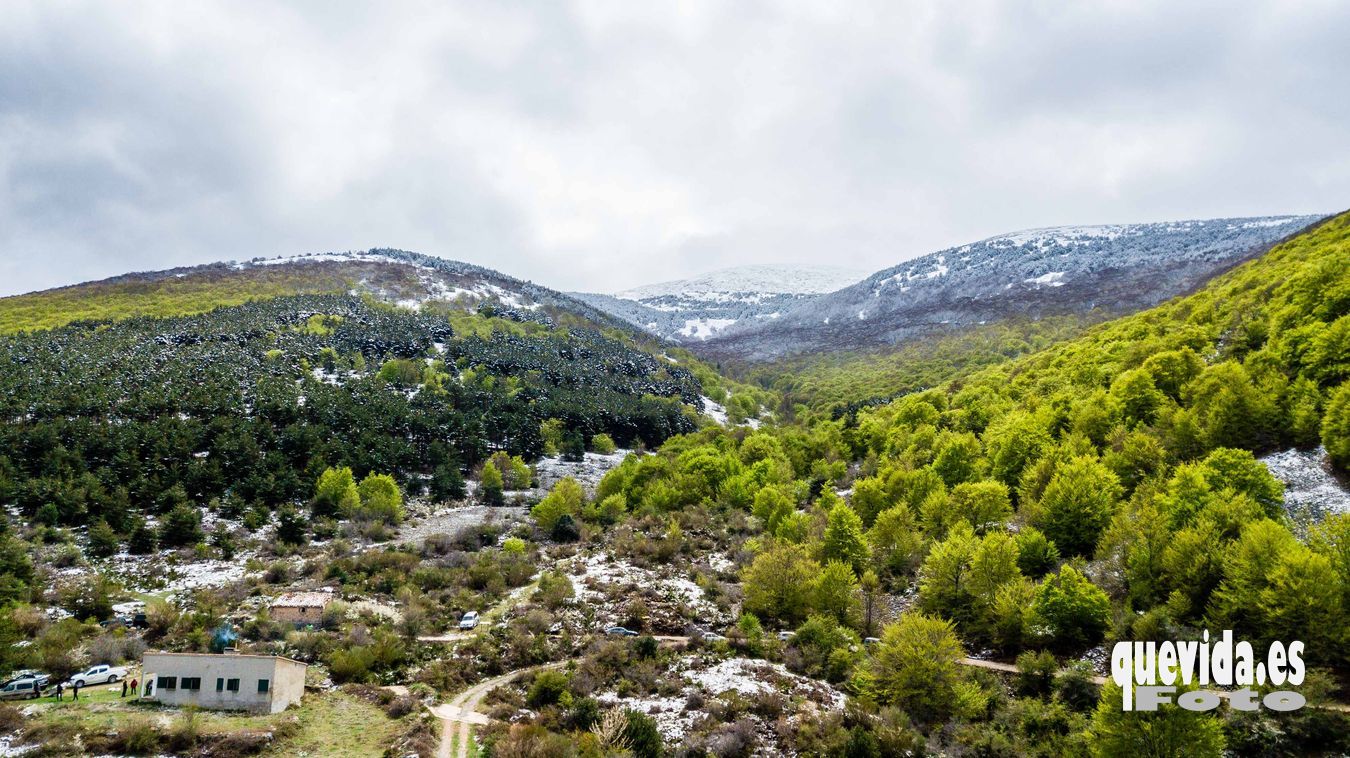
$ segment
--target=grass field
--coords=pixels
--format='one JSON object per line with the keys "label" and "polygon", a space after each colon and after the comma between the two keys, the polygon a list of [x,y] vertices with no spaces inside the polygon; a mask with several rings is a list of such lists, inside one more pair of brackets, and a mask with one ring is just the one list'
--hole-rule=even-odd
{"label": "grass field", "polygon": [[[391,719],[376,705],[339,691],[306,694],[300,706],[279,714],[257,714],[197,711],[191,716],[197,733],[205,737],[231,734],[272,732],[277,737],[263,754],[275,756],[381,756],[391,744],[403,725],[401,720]],[[72,735],[109,734],[148,725],[163,734],[183,728],[188,713],[181,709],[121,698],[119,685],[93,686],[81,692],[80,700],[57,702],[54,697],[16,703],[17,707],[33,709],[26,721],[29,728],[53,747]],[[48,752],[63,754],[62,750],[51,747]]]}
{"label": "grass field", "polygon": [[278,741],[267,754],[279,756],[379,756],[383,755],[399,729],[400,721],[389,718],[378,708],[364,701],[340,692],[332,692],[320,697],[307,698],[302,707],[295,712],[299,719],[299,730]]}

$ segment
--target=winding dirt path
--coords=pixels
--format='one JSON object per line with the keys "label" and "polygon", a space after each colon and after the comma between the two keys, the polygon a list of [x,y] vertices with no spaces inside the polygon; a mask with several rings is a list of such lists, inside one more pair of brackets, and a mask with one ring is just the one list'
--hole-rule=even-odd
{"label": "winding dirt path", "polygon": [[[489,723],[489,717],[476,709],[489,692],[524,675],[538,671],[563,667],[569,661],[561,661],[523,668],[480,682],[460,693],[448,702],[432,708],[431,712],[442,721],[442,734],[437,758],[468,758],[471,735],[471,725]],[[452,752],[452,743],[455,748]]]}

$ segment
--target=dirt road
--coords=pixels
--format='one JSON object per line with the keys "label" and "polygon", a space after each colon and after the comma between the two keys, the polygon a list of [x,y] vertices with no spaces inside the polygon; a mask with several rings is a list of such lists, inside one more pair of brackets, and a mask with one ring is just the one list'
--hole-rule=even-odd
{"label": "dirt road", "polygon": [[488,724],[489,718],[476,709],[489,692],[520,677],[537,671],[562,667],[568,664],[567,660],[524,668],[483,681],[458,694],[448,702],[432,708],[432,713],[442,721],[442,736],[437,758],[468,758],[472,724]]}

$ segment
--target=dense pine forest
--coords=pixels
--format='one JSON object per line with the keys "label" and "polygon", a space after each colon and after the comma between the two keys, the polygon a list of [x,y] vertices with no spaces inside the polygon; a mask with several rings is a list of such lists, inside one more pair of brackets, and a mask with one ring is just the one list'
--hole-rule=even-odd
{"label": "dense pine forest", "polygon": [[4,338],[0,345],[0,411],[9,421],[0,431],[0,495],[26,518],[71,527],[103,519],[119,533],[133,528],[137,514],[165,513],[179,503],[201,505],[224,498],[237,509],[303,501],[321,470],[334,465],[390,474],[410,494],[430,490],[440,497],[462,491],[462,474],[496,450],[536,459],[542,451],[541,423],[556,418],[585,446],[598,433],[624,444],[656,446],[673,434],[694,429],[683,404],[699,403],[700,383],[687,371],[591,330],[561,330],[516,316],[455,316],[455,321],[480,327],[478,333],[458,333],[445,315],[423,314],[344,296],[293,296],[224,307],[198,316],[85,323]]}

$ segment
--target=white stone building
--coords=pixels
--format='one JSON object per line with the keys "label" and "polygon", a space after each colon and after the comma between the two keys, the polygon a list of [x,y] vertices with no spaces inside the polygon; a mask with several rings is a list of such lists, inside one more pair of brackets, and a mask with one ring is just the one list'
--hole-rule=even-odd
{"label": "white stone building", "polygon": [[283,657],[232,653],[216,654],[147,652],[142,659],[143,680],[142,697],[147,700],[177,706],[192,705],[208,709],[277,713],[300,701],[304,691],[306,664]]}

